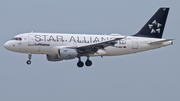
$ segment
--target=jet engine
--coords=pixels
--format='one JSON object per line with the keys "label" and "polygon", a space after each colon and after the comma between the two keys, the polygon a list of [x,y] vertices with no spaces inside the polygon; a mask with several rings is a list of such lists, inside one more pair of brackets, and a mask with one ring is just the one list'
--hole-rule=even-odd
{"label": "jet engine", "polygon": [[73,59],[77,56],[78,53],[77,53],[76,49],[63,48],[59,48],[61,49],[58,49],[58,54],[47,54],[46,57],[47,55],[47,60],[50,61],[59,61]]}

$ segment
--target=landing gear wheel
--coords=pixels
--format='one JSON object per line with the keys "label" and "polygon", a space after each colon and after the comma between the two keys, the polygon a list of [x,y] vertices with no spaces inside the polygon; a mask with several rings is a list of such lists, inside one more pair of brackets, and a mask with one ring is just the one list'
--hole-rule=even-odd
{"label": "landing gear wheel", "polygon": [[92,61],[88,59],[87,59],[86,63],[85,61],[86,66],[91,66],[92,65]]}
{"label": "landing gear wheel", "polygon": [[26,62],[29,66],[31,63],[31,61],[29,60]]}
{"label": "landing gear wheel", "polygon": [[84,65],[85,64],[81,61],[80,60],[77,64],[78,67],[83,67]]}
{"label": "landing gear wheel", "polygon": [[29,66],[31,64],[31,60],[32,54],[28,53],[28,58],[30,59],[26,62]]}

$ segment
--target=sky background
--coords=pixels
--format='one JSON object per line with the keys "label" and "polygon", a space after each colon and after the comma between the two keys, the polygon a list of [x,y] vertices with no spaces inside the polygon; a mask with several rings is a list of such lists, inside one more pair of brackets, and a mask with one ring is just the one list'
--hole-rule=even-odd
{"label": "sky background", "polygon": [[[179,27],[180,19],[180,1],[178,0],[0,0],[0,46],[1,53],[0,64],[0,101],[180,101],[180,53],[179,55],[180,48],[179,32],[180,26]],[[22,33],[34,31],[34,32],[59,33],[101,34],[101,35],[105,34],[118,33],[124,35],[132,35],[138,32],[155,12],[160,8],[158,7],[170,7],[170,9],[165,28],[163,38],[174,38],[174,45],[139,53],[120,56],[104,57],[105,58],[97,57],[90,58],[94,64],[90,67],[79,68],[76,66],[78,59],[56,62],[48,62],[45,55],[32,55],[32,65],[27,65],[28,55],[9,51],[4,48],[4,43],[16,35]],[[86,61],[86,58],[82,58],[83,61]]]}

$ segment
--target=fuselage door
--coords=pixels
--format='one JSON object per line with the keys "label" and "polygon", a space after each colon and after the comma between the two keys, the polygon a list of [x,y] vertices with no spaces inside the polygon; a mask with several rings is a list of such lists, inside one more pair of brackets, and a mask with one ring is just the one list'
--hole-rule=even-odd
{"label": "fuselage door", "polygon": [[28,46],[33,46],[34,44],[34,35],[33,34],[29,34],[28,37]]}
{"label": "fuselage door", "polygon": [[138,39],[137,38],[133,38],[132,41],[132,49],[138,49]]}

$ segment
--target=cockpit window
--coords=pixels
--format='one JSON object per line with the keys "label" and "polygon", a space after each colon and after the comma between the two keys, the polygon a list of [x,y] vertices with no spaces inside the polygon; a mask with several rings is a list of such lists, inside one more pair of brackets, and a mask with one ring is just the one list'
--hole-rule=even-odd
{"label": "cockpit window", "polygon": [[22,39],[23,38],[19,38],[17,39],[21,41]]}
{"label": "cockpit window", "polygon": [[20,37],[15,37],[10,40],[16,40],[21,41],[23,39]]}

